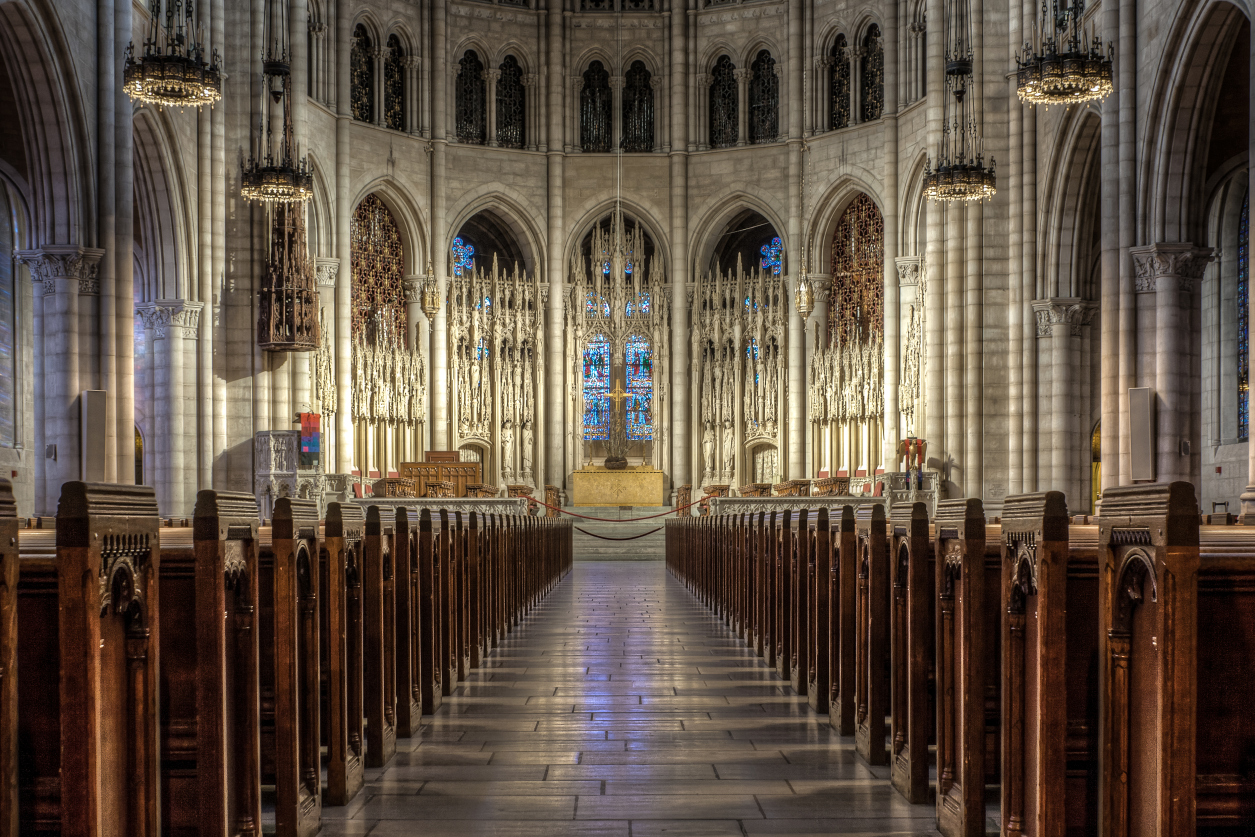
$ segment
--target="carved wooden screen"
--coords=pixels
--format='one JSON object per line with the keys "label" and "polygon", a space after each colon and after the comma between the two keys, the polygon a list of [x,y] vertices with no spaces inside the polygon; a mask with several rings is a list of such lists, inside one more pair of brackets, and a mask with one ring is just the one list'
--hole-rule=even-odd
{"label": "carved wooden screen", "polygon": [[484,144],[486,140],[486,84],[483,64],[474,50],[467,50],[460,61],[460,67],[455,86],[455,112],[456,133],[458,142],[472,144]]}
{"label": "carved wooden screen", "polygon": [[512,148],[523,148],[525,143],[525,94],[522,69],[515,56],[509,54],[499,67],[500,74],[496,87],[496,103],[497,141],[501,147]]}
{"label": "carved wooden screen", "polygon": [[405,60],[404,51],[399,38],[394,34],[388,38],[384,72],[384,111],[386,127],[397,131],[405,130],[405,104],[404,100],[405,84],[404,76],[405,70]]}
{"label": "carved wooden screen", "polygon": [[834,130],[848,127],[850,120],[850,56],[845,35],[838,35],[834,42],[830,56],[829,75],[830,97],[830,129]]}
{"label": "carved wooden screen", "polygon": [[779,102],[779,80],[776,74],[776,62],[767,50],[761,50],[751,66],[752,74],[749,91],[750,121],[749,128],[750,142],[757,144],[775,142],[779,136],[778,124]]}
{"label": "carved wooden screen", "polygon": [[735,68],[729,56],[723,54],[716,62],[711,74],[709,99],[710,144],[712,148],[721,148],[734,146],[738,139],[738,85],[735,76]]}
{"label": "carved wooden screen", "polygon": [[879,337],[883,330],[883,252],[884,230],[883,219],[877,207],[867,195],[860,193],[841,216],[833,239],[832,272],[833,297],[830,312],[830,343],[835,346],[864,342],[870,338]]}
{"label": "carved wooden screen", "polygon": [[612,145],[612,98],[608,73],[600,61],[593,61],[583,75],[584,82],[580,102],[581,148],[584,152],[610,152]]}
{"label": "carved wooden screen", "polygon": [[376,346],[408,345],[406,312],[402,284],[404,273],[404,257],[398,228],[388,208],[376,195],[370,194],[360,203],[354,213],[351,230],[352,275],[352,333],[354,341]]}
{"label": "carved wooden screen", "polygon": [[373,46],[369,35],[365,27],[359,23],[354,30],[350,56],[351,108],[353,118],[358,121],[369,122],[374,121],[374,69]]}
{"label": "carved wooden screen", "polygon": [[873,23],[863,41],[863,54],[861,60],[861,113],[863,121],[873,121],[882,117],[884,96],[884,63],[883,44],[879,28]]}
{"label": "carved wooden screen", "polygon": [[654,149],[654,98],[650,73],[643,62],[638,60],[633,62],[626,74],[622,108],[623,132],[623,150],[627,152],[648,152]]}
{"label": "carved wooden screen", "polygon": [[1249,439],[1249,425],[1250,421],[1248,396],[1250,367],[1249,360],[1249,296],[1250,292],[1249,241],[1249,189],[1243,203],[1240,217],[1237,246],[1238,280],[1236,305],[1238,316],[1237,375],[1238,437],[1241,442]]}

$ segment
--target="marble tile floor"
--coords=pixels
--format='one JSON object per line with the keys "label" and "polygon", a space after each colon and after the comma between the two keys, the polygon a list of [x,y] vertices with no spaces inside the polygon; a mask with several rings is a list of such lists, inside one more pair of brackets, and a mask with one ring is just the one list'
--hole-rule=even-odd
{"label": "marble tile floor", "polygon": [[479,835],[509,837],[621,837],[757,835],[934,835],[934,808],[908,804],[888,786],[887,768],[867,768],[853,753],[853,740],[838,736],[806,704],[656,562],[577,562],[574,570],[446,701],[414,740],[398,740],[398,754],[388,767],[367,772],[368,785],[348,807],[324,809],[324,837],[398,837],[402,835]]}

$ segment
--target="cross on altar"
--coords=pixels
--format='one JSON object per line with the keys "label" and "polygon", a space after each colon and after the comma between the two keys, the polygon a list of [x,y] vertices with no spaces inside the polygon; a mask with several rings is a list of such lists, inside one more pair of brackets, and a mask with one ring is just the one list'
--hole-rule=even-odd
{"label": "cross on altar", "polygon": [[615,407],[618,408],[621,402],[630,396],[622,387],[622,382],[616,381],[614,389],[608,393],[608,398],[615,402]]}

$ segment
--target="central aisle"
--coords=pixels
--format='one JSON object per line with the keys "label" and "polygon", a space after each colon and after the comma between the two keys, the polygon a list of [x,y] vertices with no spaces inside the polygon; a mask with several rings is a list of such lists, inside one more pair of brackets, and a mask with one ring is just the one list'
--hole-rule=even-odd
{"label": "central aisle", "polygon": [[574,570],[428,721],[419,739],[398,741],[398,755],[387,769],[368,771],[368,785],[349,807],[324,809],[324,835],[497,835],[519,837],[690,835],[933,835],[934,808],[908,805],[888,786],[886,769],[871,770],[856,760],[852,739],[842,739],[770,670],[666,572],[663,563],[576,562]]}

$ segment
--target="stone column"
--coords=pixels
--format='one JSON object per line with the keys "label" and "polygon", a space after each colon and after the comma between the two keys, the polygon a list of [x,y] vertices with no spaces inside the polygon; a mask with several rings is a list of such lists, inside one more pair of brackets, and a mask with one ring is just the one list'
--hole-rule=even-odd
{"label": "stone column", "polygon": [[1154,360],[1153,379],[1157,404],[1156,427],[1156,481],[1165,482],[1191,479],[1189,439],[1191,414],[1191,371],[1188,362],[1194,337],[1191,316],[1195,288],[1212,256],[1211,248],[1196,248],[1192,244],[1174,242],[1131,248],[1137,295],[1154,294]]}
{"label": "stone column", "polygon": [[687,285],[689,280],[688,225],[687,153],[697,138],[689,135],[687,82],[688,69],[687,33],[688,21],[681,0],[671,0],[670,136],[668,142],[670,150],[670,200],[672,259],[670,270],[671,292],[671,351],[670,414],[672,503],[676,503],[675,494],[678,486],[691,483],[690,407],[689,394],[693,385],[690,379],[690,341]]}
{"label": "stone column", "polygon": [[403,65],[405,72],[405,91],[404,96],[406,104],[405,113],[405,132],[413,134],[420,132],[421,87],[420,72],[420,62],[417,56],[411,54],[404,56]]}
{"label": "stone column", "polygon": [[448,258],[447,248],[451,242],[447,226],[444,176],[448,138],[448,110],[447,103],[452,71],[446,57],[446,4],[433,2],[430,44],[433,64],[432,141],[430,182],[432,213],[430,247],[440,303],[432,328],[429,372],[431,407],[431,448],[444,450],[450,447],[447,394],[449,390],[445,299]]}
{"label": "stone column", "polygon": [[1051,298],[1033,301],[1037,347],[1037,364],[1049,381],[1048,417],[1041,430],[1045,449],[1049,449],[1049,460],[1041,484],[1049,489],[1063,491],[1067,497],[1073,497],[1076,510],[1082,508],[1081,451],[1090,449],[1087,435],[1081,432],[1081,415],[1082,401],[1075,395],[1076,371],[1079,365],[1081,342],[1085,327],[1090,324],[1098,307],[1092,303],[1076,298]]}
{"label": "stone column", "polygon": [[352,274],[351,221],[353,210],[350,176],[351,166],[350,130],[351,119],[350,102],[351,83],[349,62],[351,33],[351,11],[348,3],[337,3],[336,122],[335,214],[337,255],[340,268],[336,273],[335,316],[335,369],[338,408],[335,437],[335,473],[346,474],[353,468],[354,430],[351,420],[352,381],[351,374],[351,290]]}
{"label": "stone column", "polygon": [[[944,375],[945,329],[942,261],[944,257],[943,243],[942,204],[926,202],[926,241],[924,259],[921,272],[925,287],[924,297],[926,341],[925,362],[922,372],[924,393],[923,422],[917,420],[917,434],[921,428],[929,451],[925,468],[940,470],[945,445],[944,432]],[[936,155],[941,134],[943,92],[941,65],[943,60],[941,39],[934,37],[927,42],[927,66],[937,69],[930,73],[926,96],[927,154]],[[942,20],[942,0],[927,0],[927,17],[933,20]]]}
{"label": "stone column", "polygon": [[[544,430],[544,482],[564,489],[566,472],[575,464],[566,462],[564,447],[564,423],[559,417],[565,416],[565,304],[566,294],[563,260],[565,250],[563,129],[564,123],[564,21],[563,4],[557,0],[550,0],[545,15],[545,64],[547,75],[547,200],[548,218],[546,264],[543,268],[549,285],[545,329],[545,369],[546,413],[550,418]],[[578,125],[570,141],[578,147]],[[580,90],[574,76],[571,90]],[[568,100],[574,103],[578,98]]]}
{"label": "stone column", "polygon": [[538,75],[533,73],[523,74],[525,127],[524,146],[527,150],[534,150],[546,151],[548,146],[541,137],[540,124],[541,101],[538,97]]}
{"label": "stone column", "polygon": [[[421,347],[426,345],[427,330],[425,317],[421,311],[422,286],[424,277],[417,275],[408,275],[403,278],[402,287],[406,305],[407,333],[407,345],[411,347]],[[409,459],[417,459],[419,450],[424,444],[420,436],[421,428],[416,427],[411,430],[402,432],[406,434],[405,446],[398,454],[398,462]]]}
{"label": "stone column", "polygon": [[849,50],[850,60],[850,83],[849,87],[850,99],[850,117],[849,124],[852,126],[862,123],[861,100],[861,59],[865,54],[865,49],[860,45],[852,45]]}
{"label": "stone column", "polygon": [[899,222],[898,97],[898,3],[890,3],[885,6],[884,31],[884,96],[883,107],[885,192],[884,197],[884,302],[885,352],[884,365],[885,407],[882,425],[880,461],[887,471],[894,456],[900,432],[899,388],[901,355],[901,315],[897,257],[899,252],[900,226]]}
{"label": "stone column", "polygon": [[383,89],[385,85],[384,58],[385,52],[380,45],[376,45],[371,52],[371,57],[374,67],[374,82],[372,94],[373,102],[373,124],[381,127],[385,125],[384,104],[384,96]]}
{"label": "stone column", "polygon": [[[153,374],[154,439],[150,439],[156,455],[151,458],[153,476],[150,482],[154,485],[161,515],[171,517],[189,516],[196,489],[195,448],[189,441],[196,435],[195,416],[195,382],[188,379],[190,353],[194,352],[203,303],[167,298],[143,305],[135,310],[143,321],[148,335]],[[187,419],[193,419],[189,433]]]}
{"label": "stone column", "polygon": [[489,147],[498,147],[497,128],[496,86],[500,76],[500,70],[493,68],[485,70],[486,90],[487,138]]}
{"label": "stone column", "polygon": [[752,71],[748,69],[738,69],[733,72],[738,85],[738,135],[737,146],[745,146],[748,141],[748,85],[752,75]]}
{"label": "stone column", "polygon": [[693,114],[693,121],[696,133],[691,139],[694,148],[692,150],[703,151],[709,149],[710,132],[709,117],[709,91],[713,80],[711,74],[699,74],[696,79],[696,97],[697,101]]}
{"label": "stone column", "polygon": [[[323,338],[331,348],[334,357],[338,336],[336,319],[334,315],[336,310],[336,288],[339,260],[332,258],[317,258],[316,263],[316,282],[319,295],[320,323]],[[322,460],[327,471],[334,469],[338,438],[330,422],[324,414],[322,419],[323,443]],[[349,409],[349,405],[337,403],[337,409]]]}
{"label": "stone column", "polygon": [[[1250,437],[1248,443],[1248,484],[1241,496],[1241,519],[1244,524],[1255,524],[1255,437]],[[1255,107],[1249,111],[1248,133],[1249,151],[1255,154]],[[1251,38],[1249,46],[1252,60],[1249,65],[1250,79],[1255,82],[1255,38]],[[1249,170],[1249,180],[1248,189],[1255,188],[1255,166]],[[1250,294],[1245,302],[1248,306],[1250,313],[1255,314],[1255,301]],[[1255,347],[1249,345],[1250,359],[1255,360]],[[1248,386],[1248,411],[1252,396]],[[1255,87],[1251,87],[1252,96],[1255,96]]]}

